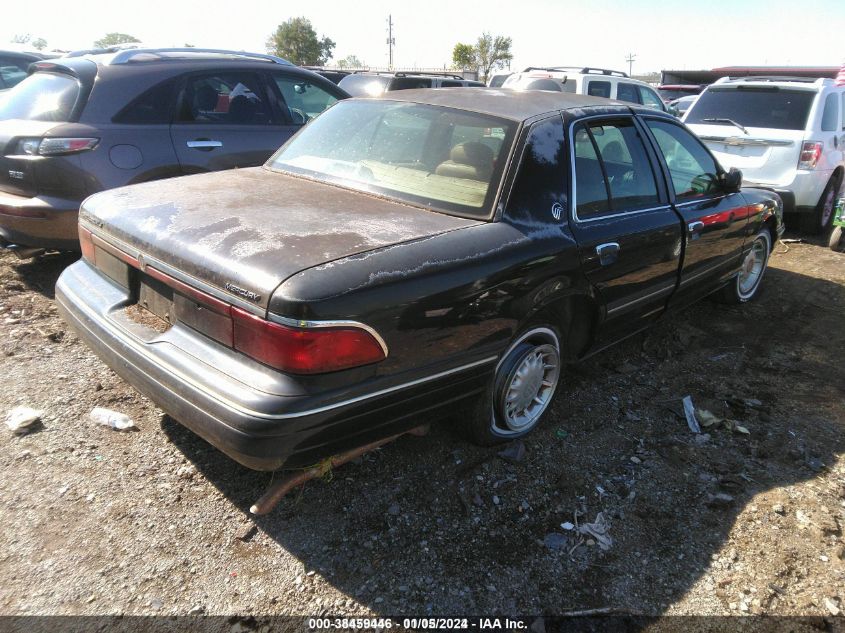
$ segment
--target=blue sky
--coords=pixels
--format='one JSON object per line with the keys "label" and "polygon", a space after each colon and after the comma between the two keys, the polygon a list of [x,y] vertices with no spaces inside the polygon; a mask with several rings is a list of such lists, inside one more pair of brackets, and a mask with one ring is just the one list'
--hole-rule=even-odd
{"label": "blue sky", "polygon": [[148,0],[145,4],[83,0],[41,0],[36,4],[5,1],[0,26],[0,48],[16,34],[28,33],[46,39],[51,46],[65,49],[87,47],[108,31],[127,32],[154,46],[180,46],[187,42],[201,46],[264,51],[264,43],[277,24],[300,14],[310,19],[319,33],[336,41],[335,58],[353,54],[372,66],[387,65],[387,15],[393,13],[396,66],[440,67],[451,62],[451,49],[457,41],[473,43],[482,30],[513,37],[514,66],[539,65],[588,65],[626,69],[625,55],[635,53],[634,73],[671,68],[707,68],[728,65],[838,65],[845,61],[845,0],[712,0],[705,2],[654,0],[603,0],[583,2],[540,0],[489,3],[436,0],[421,2],[390,2],[383,0],[288,2],[253,0],[239,3],[212,1],[196,2]]}

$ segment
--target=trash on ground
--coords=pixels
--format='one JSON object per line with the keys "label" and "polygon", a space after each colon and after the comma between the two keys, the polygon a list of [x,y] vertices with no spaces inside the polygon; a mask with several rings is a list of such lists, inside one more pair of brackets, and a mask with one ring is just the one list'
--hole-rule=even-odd
{"label": "trash on ground", "polygon": [[514,463],[519,463],[523,461],[525,457],[526,451],[523,441],[517,441],[509,444],[509,445],[497,454],[505,460]]}
{"label": "trash on ground", "polygon": [[700,434],[701,432],[701,428],[695,414],[695,409],[690,396],[686,396],[682,400],[685,418],[690,429],[693,433]]}
{"label": "trash on ground", "polygon": [[569,434],[565,429],[558,429],[556,432],[556,436],[560,439],[562,439],[566,438]]}
{"label": "trash on ground", "polygon": [[45,412],[24,406],[17,406],[8,413],[5,421],[7,426],[14,434],[21,435],[28,433],[41,419]]}
{"label": "trash on ground", "polygon": [[612,545],[612,540],[609,534],[609,526],[604,516],[603,512],[599,512],[594,522],[580,525],[578,531],[582,534],[587,535],[593,538],[602,550],[608,550]]}
{"label": "trash on ground", "polygon": [[552,550],[559,550],[563,548],[566,544],[568,539],[565,535],[558,533],[548,533],[544,538],[544,545],[548,548]]}
{"label": "trash on ground", "polygon": [[235,538],[244,542],[248,542],[257,532],[257,527],[254,523],[246,523],[239,528],[235,534]]}
{"label": "trash on ground", "polygon": [[120,431],[128,430],[137,428],[132,420],[125,414],[104,408],[99,407],[95,407],[89,415],[92,421],[98,424]]}
{"label": "trash on ground", "polygon": [[560,524],[560,527],[565,530],[569,530],[567,531],[573,530],[575,526],[570,522],[565,522]]}
{"label": "trash on ground", "polygon": [[708,495],[708,500],[707,504],[711,507],[727,507],[733,505],[734,500],[734,496],[724,493],[718,493],[714,495]]}
{"label": "trash on ground", "polygon": [[701,427],[708,428],[712,427],[715,428],[723,427],[727,430],[734,432],[749,435],[750,431],[738,421],[726,418],[722,418],[705,409],[696,409],[695,412],[701,423]]}

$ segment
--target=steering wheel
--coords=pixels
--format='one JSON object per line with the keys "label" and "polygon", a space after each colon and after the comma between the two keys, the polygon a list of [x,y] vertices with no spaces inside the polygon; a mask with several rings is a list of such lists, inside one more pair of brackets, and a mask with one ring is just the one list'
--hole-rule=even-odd
{"label": "steering wheel", "polygon": [[309,121],[309,117],[305,112],[300,109],[291,107],[289,110],[293,124],[304,124]]}

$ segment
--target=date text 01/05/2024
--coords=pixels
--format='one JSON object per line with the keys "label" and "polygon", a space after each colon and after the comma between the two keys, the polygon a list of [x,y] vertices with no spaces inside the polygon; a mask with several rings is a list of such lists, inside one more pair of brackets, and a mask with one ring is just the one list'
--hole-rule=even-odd
{"label": "date text 01/05/2024", "polygon": [[343,630],[398,629],[421,630],[486,630],[490,631],[509,630],[528,630],[529,622],[520,618],[485,618],[479,617],[463,618],[411,617],[409,618],[309,618],[308,623],[309,630],[325,630],[334,629]]}

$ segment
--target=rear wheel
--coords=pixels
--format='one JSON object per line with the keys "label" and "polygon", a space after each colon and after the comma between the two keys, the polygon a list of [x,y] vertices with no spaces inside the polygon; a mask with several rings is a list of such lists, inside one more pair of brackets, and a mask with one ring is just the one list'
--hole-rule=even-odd
{"label": "rear wheel", "polygon": [[838,182],[836,178],[832,178],[828,183],[823,192],[815,208],[812,212],[801,215],[800,226],[802,232],[814,235],[822,233],[830,226],[833,216],[836,200],[836,195],[838,188]]}
{"label": "rear wheel", "polygon": [[771,249],[771,236],[768,229],[764,228],[756,235],[748,253],[742,263],[739,273],[721,291],[718,297],[727,303],[738,304],[748,302],[756,296],[766,270]]}
{"label": "rear wheel", "polygon": [[845,232],[841,226],[835,226],[831,233],[828,244],[830,249],[837,252],[845,252]]}
{"label": "rear wheel", "polygon": [[551,325],[534,325],[518,336],[499,361],[494,378],[486,394],[475,403],[465,423],[465,427],[471,440],[481,445],[491,445],[525,436],[538,426],[549,406],[557,389],[561,372],[560,342],[556,331]]}

